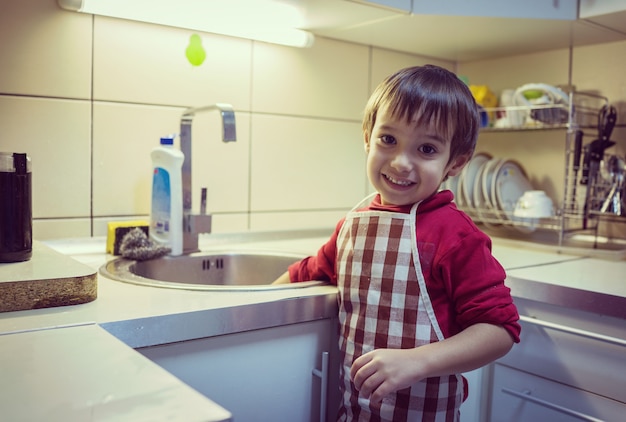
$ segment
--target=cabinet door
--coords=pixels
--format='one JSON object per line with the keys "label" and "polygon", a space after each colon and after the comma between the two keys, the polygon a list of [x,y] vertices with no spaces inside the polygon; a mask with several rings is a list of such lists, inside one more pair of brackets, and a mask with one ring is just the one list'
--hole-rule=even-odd
{"label": "cabinet door", "polygon": [[490,422],[518,422],[535,421],[539,422],[548,421],[553,422],[606,421],[621,421],[626,411],[626,404],[571,387],[501,365],[495,364],[494,369],[492,405]]}
{"label": "cabinet door", "polygon": [[626,359],[626,325],[624,320],[519,299],[515,299],[520,313],[524,318],[522,325],[521,342],[515,345],[509,353],[498,361],[505,365],[621,402],[626,403]]}
{"label": "cabinet door", "polygon": [[335,420],[338,400],[338,372],[336,320],[327,319],[315,321],[158,346],[136,349],[141,353],[192,387],[231,412],[236,422],[283,421],[320,421],[321,379],[313,374],[313,370],[320,367],[323,352],[330,352],[330,366],[328,373],[327,420]]}
{"label": "cabinet door", "polygon": [[488,367],[483,367],[467,373],[462,373],[468,382],[469,393],[467,398],[460,407],[460,411],[461,421],[466,422],[482,422],[486,420],[486,415],[488,414],[487,401],[484,397],[488,397],[489,391],[489,376]]}

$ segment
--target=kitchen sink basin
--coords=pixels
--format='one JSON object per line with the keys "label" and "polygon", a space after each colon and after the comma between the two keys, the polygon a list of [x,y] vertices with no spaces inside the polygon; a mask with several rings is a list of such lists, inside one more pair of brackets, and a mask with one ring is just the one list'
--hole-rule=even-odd
{"label": "kitchen sink basin", "polygon": [[271,284],[276,278],[286,271],[289,265],[305,257],[304,255],[278,252],[254,251],[215,251],[194,253],[177,257],[167,257],[143,261],[137,261],[120,258],[109,261],[100,268],[100,273],[107,278],[129,283],[157,287],[177,289],[222,291],[235,290],[271,290],[301,288],[325,284],[319,281],[275,285]]}

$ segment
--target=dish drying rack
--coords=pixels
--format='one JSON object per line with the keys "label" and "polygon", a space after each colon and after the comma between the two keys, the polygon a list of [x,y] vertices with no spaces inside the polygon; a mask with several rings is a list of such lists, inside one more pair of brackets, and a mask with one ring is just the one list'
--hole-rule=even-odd
{"label": "dish drying rack", "polygon": [[[586,130],[595,136],[598,130],[600,112],[609,106],[608,98],[597,94],[572,91],[569,95],[569,103],[529,106],[483,108],[490,118],[515,113],[522,114],[524,118],[522,123],[495,126],[482,128],[483,131],[498,132],[548,130],[566,130],[563,201],[555,204],[555,216],[546,218],[528,218],[514,217],[511,210],[505,210],[496,205],[489,204],[485,207],[470,206],[466,203],[458,204],[460,208],[470,216],[475,222],[484,224],[486,229],[501,230],[527,237],[531,234],[535,236],[539,231],[558,235],[558,247],[565,246],[566,241],[574,236],[585,239],[583,248],[589,248],[590,239],[594,249],[604,247],[626,253],[626,245],[600,245],[598,239],[598,230],[601,221],[626,223],[626,216],[600,212],[611,184],[603,178],[598,170],[584,185],[580,183],[583,170],[582,160],[575,162],[583,153],[575,148],[582,144],[582,131]],[[574,240],[573,245],[577,246],[578,242]]]}

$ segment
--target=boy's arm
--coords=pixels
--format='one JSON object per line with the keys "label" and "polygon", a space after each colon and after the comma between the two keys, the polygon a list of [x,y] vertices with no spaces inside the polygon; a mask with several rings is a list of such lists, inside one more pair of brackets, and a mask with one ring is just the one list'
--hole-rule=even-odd
{"label": "boy's arm", "polygon": [[478,323],[447,339],[412,349],[377,349],[361,356],[354,361],[351,370],[351,377],[357,389],[364,396],[375,402],[379,402],[388,394],[407,387],[420,380],[426,378],[470,371],[483,366],[506,354],[512,348],[513,340],[508,332],[501,326],[483,323]]}
{"label": "boy's arm", "polygon": [[291,282],[288,271],[286,271],[273,282],[271,283],[274,284],[288,284]]}

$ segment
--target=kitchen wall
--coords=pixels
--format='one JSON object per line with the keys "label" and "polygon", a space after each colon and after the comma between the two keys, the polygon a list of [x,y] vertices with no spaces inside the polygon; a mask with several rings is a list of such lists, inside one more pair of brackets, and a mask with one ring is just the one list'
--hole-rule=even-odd
{"label": "kitchen wall", "polygon": [[[426,58],[321,38],[309,49],[298,49],[209,34],[200,34],[208,57],[200,67],[191,66],[184,55],[191,31],[67,12],[58,8],[55,0],[26,0],[0,3],[0,126],[2,130],[1,151],[26,152],[32,157],[34,238],[42,239],[106,234],[106,222],[121,219],[148,218],[150,203],[151,165],[149,153],[163,135],[179,132],[180,116],[185,108],[223,102],[232,104],[236,112],[238,142],[223,144],[217,112],[196,115],[193,128],[193,174],[194,208],[198,208],[201,186],[208,189],[208,212],[213,213],[213,232],[333,227],[341,215],[368,192],[361,127],[361,113],[372,87],[397,68],[433,61]],[[434,61],[451,69],[454,63]]]}
{"label": "kitchen wall", "polygon": [[[361,112],[373,87],[388,74],[404,66],[435,63],[467,75],[473,84],[487,84],[496,92],[528,82],[569,83],[569,51],[564,50],[476,62],[456,63],[318,37],[311,49],[298,49],[209,34],[200,34],[208,57],[200,67],[190,65],[184,55],[191,31],[67,12],[58,8],[55,0],[23,0],[0,3],[0,111],[1,151],[26,152],[32,157],[34,237],[40,239],[105,235],[107,221],[149,218],[151,169],[149,153],[163,135],[179,132],[180,115],[187,106],[201,106],[221,102],[231,103],[236,111],[238,142],[225,144],[220,141],[221,130],[217,112],[198,114],[194,120],[193,165],[194,208],[198,208],[201,186],[208,189],[208,212],[213,213],[213,232],[332,227],[349,207],[369,192],[361,131]],[[482,134],[478,148],[516,158],[525,165],[533,181],[556,196],[562,192],[564,132],[508,135],[506,141],[492,134]],[[572,81],[579,88],[598,90],[618,103],[621,121],[626,121],[626,42],[574,49]],[[624,128],[614,131],[622,154],[626,148]]]}
{"label": "kitchen wall", "polygon": [[[617,144],[606,152],[624,157],[626,152],[626,41],[572,48],[545,52],[458,64],[458,72],[467,76],[472,84],[488,84],[494,92],[498,93],[507,88],[514,88],[526,83],[541,82],[556,85],[572,85],[579,91],[605,96],[618,110],[617,126],[611,138]],[[534,187],[545,190],[556,202],[562,201],[564,196],[566,131],[562,130],[551,131],[503,132],[482,132],[476,150],[487,152],[494,156],[514,159],[523,165]],[[599,229],[600,234],[617,238],[626,238],[626,224],[601,221]],[[595,129],[585,129],[584,144],[589,143],[598,137]],[[577,190],[580,204],[584,198],[584,189],[579,186]]]}

